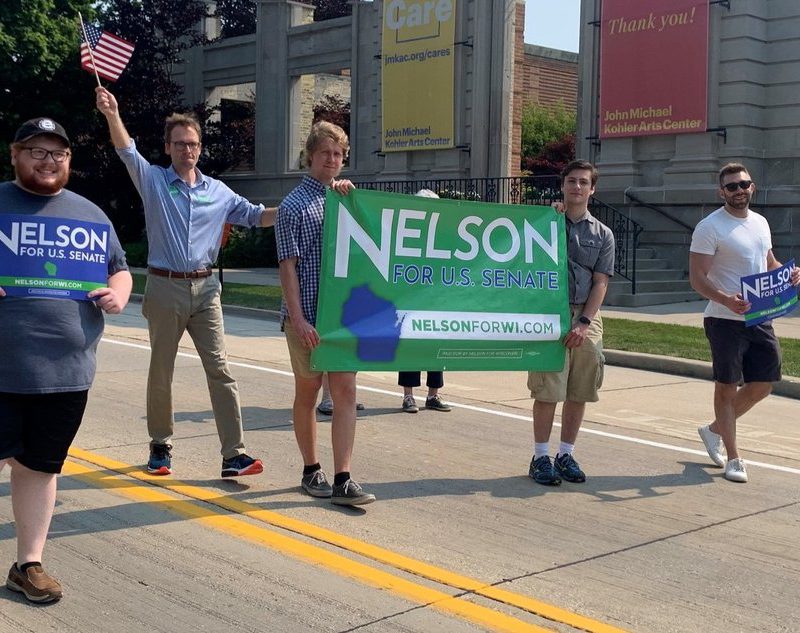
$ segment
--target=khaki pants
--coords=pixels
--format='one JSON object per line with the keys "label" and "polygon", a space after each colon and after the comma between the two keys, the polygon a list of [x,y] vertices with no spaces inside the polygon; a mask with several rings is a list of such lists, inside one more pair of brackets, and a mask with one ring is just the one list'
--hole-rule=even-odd
{"label": "khaki pants", "polygon": [[238,387],[228,368],[220,294],[220,284],[215,276],[196,279],[177,279],[148,275],[142,308],[142,312],[148,323],[151,351],[147,390],[147,420],[151,443],[166,443],[172,438],[174,424],[172,394],[172,382],[179,341],[187,330],[194,343],[205,372],[223,458],[227,459],[244,452],[243,431]]}
{"label": "khaki pants", "polygon": [[[532,398],[545,402],[562,402],[567,400],[577,402],[598,402],[598,391],[603,384],[605,358],[602,351],[603,322],[599,311],[589,326],[586,339],[581,346],[567,351],[563,369],[558,372],[529,372],[528,383]],[[570,304],[572,328],[582,313],[584,305]]]}

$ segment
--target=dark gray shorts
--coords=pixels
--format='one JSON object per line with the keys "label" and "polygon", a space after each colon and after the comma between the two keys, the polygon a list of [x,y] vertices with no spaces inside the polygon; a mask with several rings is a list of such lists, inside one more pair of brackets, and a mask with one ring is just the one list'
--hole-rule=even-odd
{"label": "dark gray shorts", "polygon": [[713,377],[715,381],[726,384],[758,382],[773,382],[781,380],[781,352],[779,343],[770,321],[751,327],[746,327],[744,321],[707,317],[704,320],[704,329],[710,344],[713,366]]}
{"label": "dark gray shorts", "polygon": [[73,392],[65,392],[49,394],[20,394],[0,392],[0,460],[11,457],[31,470],[47,473],[60,473],[69,448],[80,426],[87,402],[88,390]]}

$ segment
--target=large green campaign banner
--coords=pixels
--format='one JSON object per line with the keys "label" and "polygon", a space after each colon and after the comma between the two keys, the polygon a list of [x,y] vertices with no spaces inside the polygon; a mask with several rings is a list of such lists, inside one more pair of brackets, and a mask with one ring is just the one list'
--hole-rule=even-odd
{"label": "large green campaign banner", "polygon": [[549,207],[492,204],[355,190],[345,197],[330,190],[327,194],[323,235],[323,254],[316,326],[322,340],[311,356],[314,370],[344,371],[369,370],[525,370],[560,371],[566,355],[561,339],[569,327],[568,284],[564,217]]}

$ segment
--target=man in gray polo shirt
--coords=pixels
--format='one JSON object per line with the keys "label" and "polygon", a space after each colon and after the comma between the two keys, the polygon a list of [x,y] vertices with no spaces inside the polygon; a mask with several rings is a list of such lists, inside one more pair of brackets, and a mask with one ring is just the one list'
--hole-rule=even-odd
{"label": "man in gray polo shirt", "polygon": [[[572,325],[563,342],[567,350],[565,365],[561,372],[529,372],[528,385],[533,399],[534,455],[529,468],[529,476],[538,483],[546,485],[559,485],[563,479],[570,482],[584,482],[586,477],[573,456],[574,445],[583,420],[586,403],[598,401],[598,390],[602,383],[604,362],[602,351],[602,321],[599,310],[606,294],[608,282],[614,271],[615,242],[611,230],[590,214],[588,205],[599,175],[593,164],[577,159],[568,164],[562,173],[562,188],[567,232],[568,256],[569,298]],[[563,402],[561,421],[561,442],[554,461],[549,457],[549,440],[557,402]]]}

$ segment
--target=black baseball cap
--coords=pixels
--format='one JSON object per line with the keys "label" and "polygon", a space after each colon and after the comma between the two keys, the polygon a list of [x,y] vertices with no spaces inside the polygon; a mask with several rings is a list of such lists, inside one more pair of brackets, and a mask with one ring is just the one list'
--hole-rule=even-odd
{"label": "black baseball cap", "polygon": [[70,146],[70,141],[63,127],[52,119],[45,117],[39,117],[27,121],[20,126],[14,138],[15,143],[26,141],[35,136],[47,134],[59,137],[65,141],[68,147]]}

